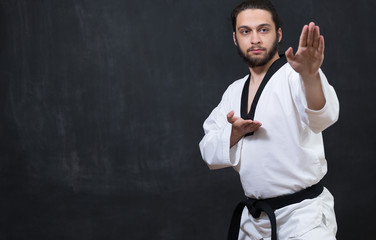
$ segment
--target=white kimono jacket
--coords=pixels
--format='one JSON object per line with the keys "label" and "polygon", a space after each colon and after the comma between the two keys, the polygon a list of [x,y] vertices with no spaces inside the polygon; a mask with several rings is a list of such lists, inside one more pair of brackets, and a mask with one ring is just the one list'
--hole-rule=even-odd
{"label": "white kimono jacket", "polygon": [[[318,183],[327,172],[327,164],[324,153],[323,141],[321,132],[339,119],[339,104],[335,91],[329,84],[324,74],[320,71],[321,82],[326,101],[325,105],[321,110],[315,111],[308,109],[302,80],[287,62],[284,56],[271,66],[254,98],[250,113],[247,113],[248,88],[246,84],[248,76],[236,81],[227,88],[220,103],[211,113],[204,123],[205,135],[199,144],[202,157],[211,169],[216,169],[233,166],[239,173],[242,185],[246,196],[258,199],[269,198],[293,193]],[[323,192],[317,199],[310,199],[276,210],[276,215],[279,239],[283,239],[313,235],[310,239],[323,239],[320,234],[334,236],[337,228],[333,205],[333,197],[325,187]],[[270,223],[266,214],[262,213],[259,219],[253,219],[245,207],[242,216],[239,239],[270,239]],[[227,122],[227,115],[233,109],[236,116],[258,120],[263,125],[253,135],[244,137],[230,149],[231,124]],[[242,97],[243,88],[246,95]]]}
{"label": "white kimono jacket", "polygon": [[[321,83],[326,100],[326,104],[321,110],[315,111],[308,109],[304,91],[304,86],[299,74],[286,62],[286,58],[282,57],[271,66],[263,81],[264,87],[260,86],[258,100],[256,95],[252,105],[255,109],[253,118],[263,124],[253,135],[244,137],[230,149],[231,124],[227,122],[227,113],[234,109],[235,116],[241,116],[242,91],[249,76],[236,81],[227,88],[220,103],[211,113],[204,123],[205,135],[199,144],[202,157],[211,170],[232,166],[239,172],[245,195],[252,198],[261,199],[279,196],[293,193],[313,185],[321,180],[327,171],[327,164],[324,153],[323,141],[321,132],[332,124],[338,119],[339,105],[335,91],[329,84],[324,74],[320,71]],[[247,101],[247,97],[243,97],[243,102]]]}

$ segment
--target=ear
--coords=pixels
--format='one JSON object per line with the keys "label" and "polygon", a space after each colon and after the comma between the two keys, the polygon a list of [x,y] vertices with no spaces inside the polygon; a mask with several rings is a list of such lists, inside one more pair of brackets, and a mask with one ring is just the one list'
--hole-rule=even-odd
{"label": "ear", "polygon": [[239,46],[238,45],[236,37],[236,33],[234,32],[233,32],[233,39],[235,46]]}
{"label": "ear", "polygon": [[278,43],[280,43],[282,39],[282,30],[280,27],[277,32],[278,37],[277,35],[278,39]]}

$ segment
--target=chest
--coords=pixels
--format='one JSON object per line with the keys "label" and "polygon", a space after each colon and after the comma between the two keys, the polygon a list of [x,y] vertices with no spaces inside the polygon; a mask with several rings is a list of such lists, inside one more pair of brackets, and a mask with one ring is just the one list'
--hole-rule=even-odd
{"label": "chest", "polygon": [[261,82],[255,83],[257,82],[250,82],[249,88],[248,91],[247,109],[247,113],[249,113],[253,102],[255,98],[255,96],[259,88]]}

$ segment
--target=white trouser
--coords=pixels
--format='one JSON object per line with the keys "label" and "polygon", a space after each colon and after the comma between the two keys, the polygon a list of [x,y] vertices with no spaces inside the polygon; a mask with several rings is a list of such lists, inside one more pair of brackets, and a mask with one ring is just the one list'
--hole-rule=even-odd
{"label": "white trouser", "polygon": [[[293,204],[277,210],[275,212],[277,223],[277,232],[278,240],[335,240],[335,238],[337,227],[334,210],[334,199],[330,192],[325,187],[324,190],[317,198],[305,200],[299,203]],[[271,240],[271,226],[268,216],[264,213],[257,219],[253,218],[245,206],[242,215],[239,233],[239,240],[259,240],[263,239],[267,240]]]}

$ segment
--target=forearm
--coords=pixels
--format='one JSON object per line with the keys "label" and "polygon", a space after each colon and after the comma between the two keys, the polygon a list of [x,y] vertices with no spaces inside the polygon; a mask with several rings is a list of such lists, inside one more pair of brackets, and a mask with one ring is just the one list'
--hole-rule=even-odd
{"label": "forearm", "polygon": [[313,132],[317,133],[321,132],[334,123],[338,120],[339,112],[339,104],[338,99],[336,93],[334,89],[328,82],[325,75],[320,71],[320,81],[322,85],[322,90],[325,96],[325,104],[323,108],[318,110],[309,109],[307,105],[306,106],[305,113],[307,114],[309,126]]}
{"label": "forearm", "polygon": [[315,73],[317,74],[304,76],[301,75],[304,85],[305,94],[307,102],[307,107],[312,110],[318,110],[322,109],[325,105],[326,101],[323,91],[320,78],[319,72]]}

